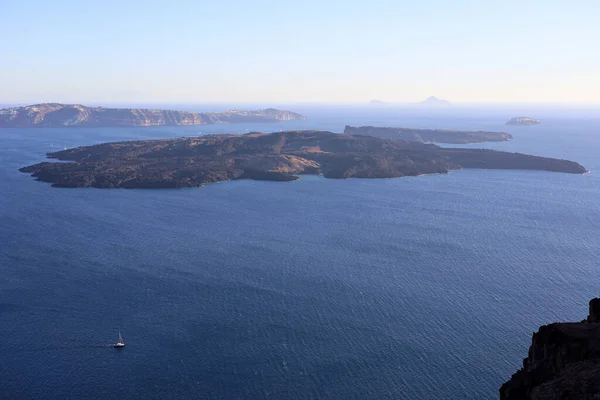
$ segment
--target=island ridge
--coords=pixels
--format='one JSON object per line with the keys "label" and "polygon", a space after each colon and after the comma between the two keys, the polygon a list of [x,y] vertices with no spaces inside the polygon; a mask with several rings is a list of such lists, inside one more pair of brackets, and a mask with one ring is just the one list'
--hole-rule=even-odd
{"label": "island ridge", "polygon": [[507,141],[512,139],[512,135],[504,132],[474,131],[442,130],[384,127],[363,126],[359,127],[353,127],[347,125],[344,130],[344,134],[359,135],[365,135],[372,136],[384,139],[389,139],[411,141],[426,143],[432,142],[437,143],[460,144]]}
{"label": "island ridge", "polygon": [[0,109],[0,128],[19,128],[42,127],[52,128],[61,127],[106,127],[139,126],[186,125],[213,124],[249,122],[273,122],[289,120],[303,120],[307,117],[290,111],[279,110],[271,108],[251,111],[245,110],[234,110],[212,113],[199,113],[195,112],[153,109],[88,107],[78,104],[70,105],[55,103],[46,103],[28,106]]}
{"label": "island ridge", "polygon": [[188,138],[107,143],[50,153],[48,156],[72,163],[44,162],[22,168],[22,172],[30,173],[39,180],[61,187],[136,188],[167,188],[198,187],[204,184],[239,179],[286,181],[297,179],[297,174],[321,174],[327,178],[389,178],[448,172],[460,168],[509,169],[530,169],[581,174],[587,172],[583,166],[571,161],[482,149],[442,148],[435,145],[395,140],[386,140],[369,136],[350,135],[319,131],[290,131],[267,134],[253,133],[242,135],[210,135]]}

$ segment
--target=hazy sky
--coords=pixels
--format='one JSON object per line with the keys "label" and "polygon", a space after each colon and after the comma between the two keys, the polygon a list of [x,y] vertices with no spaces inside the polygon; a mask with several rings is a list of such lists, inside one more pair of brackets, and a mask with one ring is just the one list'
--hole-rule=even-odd
{"label": "hazy sky", "polygon": [[355,1],[305,0],[296,2],[261,0],[84,1],[58,0],[0,0],[0,103],[60,101],[71,102],[364,102],[374,98],[392,102],[419,101],[432,94],[456,102],[600,102],[600,1],[506,0],[423,0],[403,1],[365,0]]}

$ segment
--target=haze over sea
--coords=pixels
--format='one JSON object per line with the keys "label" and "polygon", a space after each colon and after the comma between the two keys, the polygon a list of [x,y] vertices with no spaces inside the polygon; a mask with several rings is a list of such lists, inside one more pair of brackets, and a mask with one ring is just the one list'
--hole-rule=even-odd
{"label": "haze over sea", "polygon": [[[136,128],[0,129],[0,397],[8,399],[59,398],[392,399],[496,399],[498,387],[518,369],[538,326],[555,321],[579,321],[587,315],[587,301],[600,292],[600,250],[600,111],[591,109],[456,109],[432,111],[367,107],[297,106],[291,109],[309,116],[308,120],[263,125],[247,124]],[[109,141],[308,128],[342,131],[345,124],[506,131],[515,137],[509,142],[473,146],[575,160],[593,172],[588,175],[574,175],[536,171],[464,170],[442,175],[389,179],[330,180],[308,176],[294,182],[234,181],[197,189],[145,190],[56,189],[17,171],[20,167],[42,161],[46,152]],[[527,127],[504,126],[505,120],[523,114],[541,119],[542,125]],[[120,329],[127,344],[121,351],[105,346],[116,340]]]}

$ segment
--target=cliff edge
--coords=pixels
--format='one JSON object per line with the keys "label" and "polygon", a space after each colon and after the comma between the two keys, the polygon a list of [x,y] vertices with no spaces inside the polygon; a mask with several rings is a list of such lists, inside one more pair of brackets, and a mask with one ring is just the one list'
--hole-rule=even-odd
{"label": "cliff edge", "polygon": [[517,400],[600,399],[600,298],[593,298],[589,304],[589,315],[586,320],[576,323],[555,323],[541,327],[532,337],[532,344],[529,350],[528,357],[524,359],[522,368],[514,374],[510,380],[503,384],[500,390],[500,400]]}
{"label": "cliff edge", "polygon": [[303,120],[307,118],[291,111],[279,110],[271,108],[259,110],[233,110],[211,113],[201,113],[185,111],[154,109],[89,107],[78,104],[71,105],[56,103],[45,103],[27,106],[0,109],[0,128],[20,128],[43,127],[51,128],[64,127],[107,127],[140,126],[187,125],[234,123],[239,122],[274,122],[288,120]]}

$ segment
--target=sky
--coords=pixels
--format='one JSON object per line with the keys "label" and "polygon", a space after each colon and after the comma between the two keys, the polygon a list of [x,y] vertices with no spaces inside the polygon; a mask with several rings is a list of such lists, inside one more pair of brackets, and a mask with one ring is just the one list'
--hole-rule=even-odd
{"label": "sky", "polygon": [[304,0],[299,2],[262,0],[200,0],[142,1],[0,0],[0,103],[72,102],[223,103],[229,102],[262,103],[312,102],[365,103],[375,98],[387,102],[416,102],[432,95],[455,102],[473,103],[520,102],[600,103],[600,0],[505,0],[394,0]]}

